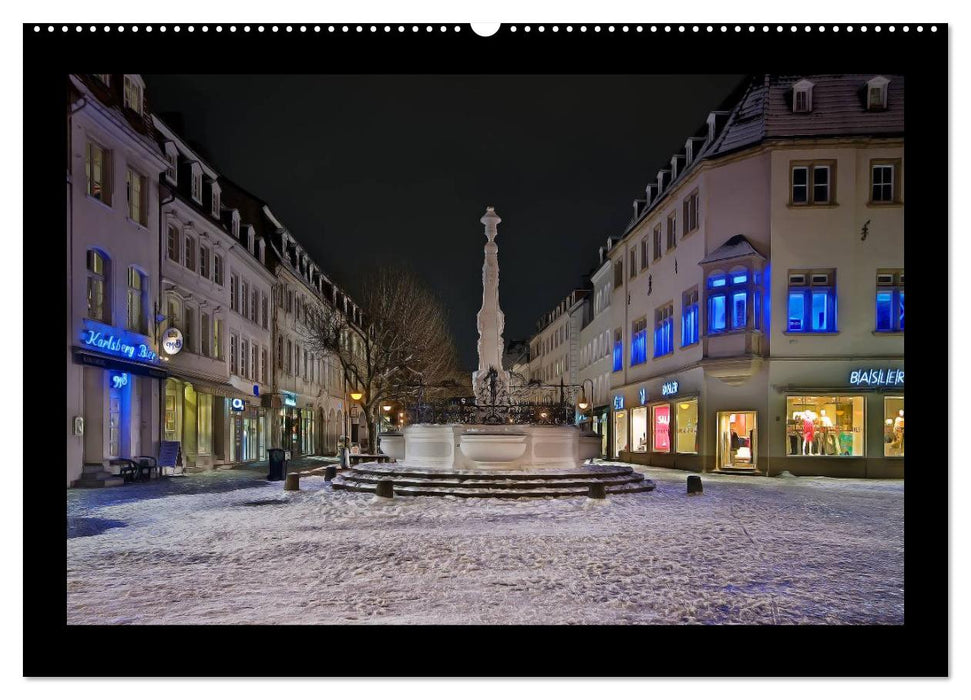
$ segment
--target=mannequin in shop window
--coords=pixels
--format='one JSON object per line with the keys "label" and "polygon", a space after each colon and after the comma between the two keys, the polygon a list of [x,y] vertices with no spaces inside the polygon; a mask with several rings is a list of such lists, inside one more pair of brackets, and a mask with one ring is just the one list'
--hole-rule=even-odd
{"label": "mannequin in shop window", "polygon": [[812,454],[815,447],[815,436],[816,428],[815,424],[816,414],[811,410],[807,410],[803,412],[802,455]]}
{"label": "mannequin in shop window", "polygon": [[638,450],[641,451],[645,451],[646,449],[646,433],[643,433],[639,441],[638,446]]}
{"label": "mannequin in shop window", "polygon": [[904,454],[904,410],[900,409],[897,416],[894,420],[893,429],[894,439],[893,446],[898,450],[898,454]]}
{"label": "mannequin in shop window", "polygon": [[819,418],[820,428],[818,437],[820,450],[816,454],[835,455],[839,454],[839,446],[832,419],[826,413],[826,409],[821,409]]}

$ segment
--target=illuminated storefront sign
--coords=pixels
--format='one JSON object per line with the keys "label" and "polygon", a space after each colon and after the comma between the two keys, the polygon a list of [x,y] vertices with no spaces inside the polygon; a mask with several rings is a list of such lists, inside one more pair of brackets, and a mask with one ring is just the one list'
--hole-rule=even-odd
{"label": "illuminated storefront sign", "polygon": [[673,395],[677,393],[679,388],[679,382],[675,381],[671,381],[663,384],[661,390],[662,396],[668,396]]}
{"label": "illuminated storefront sign", "polygon": [[120,389],[127,386],[129,379],[127,373],[118,373],[112,375],[111,377],[112,389]]}
{"label": "illuminated storefront sign", "polygon": [[163,333],[161,347],[167,354],[174,355],[180,352],[183,346],[183,336],[180,330],[171,326]]}
{"label": "illuminated storefront sign", "polygon": [[614,410],[622,410],[624,407],[624,397],[621,395],[615,395],[613,403]]}
{"label": "illuminated storefront sign", "polygon": [[849,377],[849,383],[853,386],[904,386],[904,370],[890,369],[860,369],[851,371]]}
{"label": "illuminated storefront sign", "polygon": [[647,403],[647,393],[646,388],[639,388],[639,396],[640,404],[643,405]]}
{"label": "illuminated storefront sign", "polygon": [[138,337],[112,327],[104,326],[100,328],[87,327],[81,330],[80,341],[83,346],[94,349],[102,353],[127,359],[154,363],[158,361],[157,353],[146,344],[139,341]]}
{"label": "illuminated storefront sign", "polygon": [[237,398],[233,398],[231,401],[231,407],[233,411],[239,412],[244,410],[245,406],[245,402],[241,399]]}
{"label": "illuminated storefront sign", "polygon": [[296,396],[295,394],[288,392],[282,392],[283,396],[283,402],[285,406],[290,406],[294,407],[297,405]]}

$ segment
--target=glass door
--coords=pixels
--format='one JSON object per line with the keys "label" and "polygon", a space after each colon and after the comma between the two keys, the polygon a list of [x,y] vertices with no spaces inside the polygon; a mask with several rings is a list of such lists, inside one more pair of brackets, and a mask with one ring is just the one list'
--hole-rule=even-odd
{"label": "glass door", "polygon": [[733,412],[718,412],[716,423],[718,427],[717,443],[718,447],[716,468],[720,469],[747,470],[755,470],[757,463],[756,458],[757,430],[756,411],[735,411]]}
{"label": "glass door", "polygon": [[619,411],[615,413],[615,429],[614,457],[619,457],[621,451],[629,451],[630,447],[628,438],[627,421],[627,411]]}

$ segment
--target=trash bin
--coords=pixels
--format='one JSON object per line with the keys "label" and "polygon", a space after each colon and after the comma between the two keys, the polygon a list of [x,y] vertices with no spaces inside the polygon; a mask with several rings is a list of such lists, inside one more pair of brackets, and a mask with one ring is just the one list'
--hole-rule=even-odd
{"label": "trash bin", "polygon": [[286,453],[283,449],[277,448],[272,448],[268,450],[269,471],[267,478],[269,480],[284,480],[286,475],[287,467]]}

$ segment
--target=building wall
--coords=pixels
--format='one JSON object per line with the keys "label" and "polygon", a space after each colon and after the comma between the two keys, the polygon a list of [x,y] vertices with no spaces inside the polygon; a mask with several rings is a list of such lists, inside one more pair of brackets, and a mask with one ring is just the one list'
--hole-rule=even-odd
{"label": "building wall", "polygon": [[[111,397],[109,370],[78,364],[72,357],[71,348],[79,346],[87,312],[87,250],[97,248],[108,257],[106,298],[111,312],[108,327],[122,331],[131,340],[158,351],[150,316],[158,287],[158,175],[164,164],[153,143],[129,127],[120,113],[105,107],[90,95],[69,119],[69,215],[67,232],[69,309],[67,324],[67,485],[81,478],[83,464],[106,464],[109,457],[109,409]],[[151,377],[130,375],[121,397],[121,457],[157,454],[159,427],[159,382]],[[111,204],[106,204],[88,195],[85,156],[88,141],[94,141],[110,151]],[[144,276],[143,312],[146,334],[127,330],[128,267],[136,267]],[[145,178],[147,212],[144,225],[129,219],[126,191],[126,172],[129,165]],[[74,417],[84,418],[84,436],[74,435]]]}

